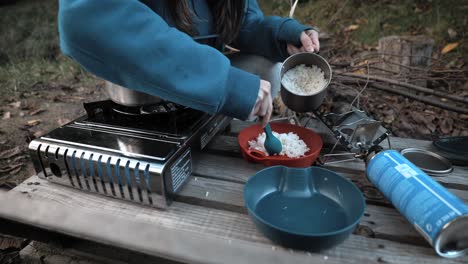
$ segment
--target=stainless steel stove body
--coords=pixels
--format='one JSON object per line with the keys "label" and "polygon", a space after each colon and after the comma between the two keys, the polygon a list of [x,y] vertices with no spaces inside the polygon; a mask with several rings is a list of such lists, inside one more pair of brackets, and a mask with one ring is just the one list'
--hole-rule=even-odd
{"label": "stainless steel stove body", "polygon": [[93,102],[85,105],[88,114],[54,130],[30,143],[29,147],[36,171],[39,176],[52,182],[117,198],[165,209],[170,203],[172,195],[177,193],[192,173],[192,151],[205,147],[218,131],[225,129],[231,119],[221,115],[209,115],[195,110],[164,102],[157,105],[134,108],[120,106],[110,101]]}

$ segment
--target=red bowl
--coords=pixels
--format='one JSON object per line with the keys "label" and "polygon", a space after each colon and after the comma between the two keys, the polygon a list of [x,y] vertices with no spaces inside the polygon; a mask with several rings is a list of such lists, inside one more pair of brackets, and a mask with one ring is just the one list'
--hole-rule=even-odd
{"label": "red bowl", "polygon": [[292,132],[298,135],[303,140],[310,150],[302,157],[296,158],[290,158],[286,156],[281,156],[277,155],[273,156],[266,156],[263,152],[256,150],[249,150],[249,146],[248,141],[255,140],[263,130],[261,125],[255,125],[245,128],[239,133],[238,140],[242,154],[245,160],[263,164],[267,166],[282,165],[290,167],[309,167],[314,163],[322,148],[323,144],[321,136],[309,129],[295,125],[284,123],[270,123],[272,131],[279,133],[287,133]]}

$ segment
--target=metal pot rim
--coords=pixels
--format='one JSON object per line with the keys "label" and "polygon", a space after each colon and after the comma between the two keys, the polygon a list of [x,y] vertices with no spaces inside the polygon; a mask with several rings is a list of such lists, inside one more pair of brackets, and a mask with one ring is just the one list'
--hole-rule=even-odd
{"label": "metal pot rim", "polygon": [[444,165],[448,168],[444,170],[437,170],[415,165],[423,171],[434,176],[444,176],[441,174],[446,174],[451,172],[453,171],[453,167],[450,161],[447,159],[436,153],[426,150],[415,148],[405,148],[407,149],[402,149],[400,152],[401,155],[408,159],[405,155],[405,154],[411,153],[415,153],[417,154],[430,156],[436,159],[442,163]]}
{"label": "metal pot rim", "polygon": [[[306,97],[313,96],[314,96],[326,90],[330,83],[332,78],[332,70],[330,64],[323,57],[318,54],[309,52],[299,52],[301,53],[297,53],[290,56],[282,63],[281,68],[282,69],[281,76],[281,84],[283,88],[292,94],[296,96]],[[324,87],[317,91],[312,94],[305,95],[301,95],[293,92],[286,87],[283,83],[283,75],[288,71],[284,71],[284,65],[296,57],[301,56],[313,56],[317,57],[324,62],[325,62],[325,64],[328,68],[330,74],[326,81],[328,81],[327,82]],[[306,65],[308,66],[312,65],[311,63],[310,65]]]}

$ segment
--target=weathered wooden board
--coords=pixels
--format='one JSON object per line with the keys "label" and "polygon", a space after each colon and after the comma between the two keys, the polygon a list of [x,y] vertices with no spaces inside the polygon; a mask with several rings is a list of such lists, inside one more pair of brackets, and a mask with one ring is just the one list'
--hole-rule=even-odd
{"label": "weathered wooden board", "polygon": [[2,195],[1,199],[7,203],[0,210],[0,216],[6,218],[76,236],[149,254],[163,256],[167,258],[182,261],[212,263],[251,263],[252,259],[256,263],[363,263],[379,261],[406,263],[412,263],[422,261],[436,263],[463,263],[462,259],[448,260],[437,257],[431,248],[402,244],[381,239],[374,239],[362,236],[353,235],[341,245],[333,249],[317,254],[302,252],[293,252],[273,245],[256,230],[247,215],[221,210],[212,209],[176,202],[166,211],[161,211],[128,203],[105,197],[86,193],[69,188],[64,188],[32,177],[31,181],[40,182],[35,191],[29,190],[33,185],[21,185],[10,194]]}
{"label": "weathered wooden board", "polygon": [[[216,137],[204,152],[193,153],[194,165],[194,175],[175,198],[175,202],[165,211],[81,191],[53,184],[34,176],[7,194],[0,194],[4,206],[0,207],[0,217],[68,235],[149,255],[162,257],[170,260],[193,263],[377,263],[468,263],[467,258],[449,260],[438,257],[434,251],[412,227],[365,177],[363,162],[359,161],[337,164],[328,166],[354,182],[365,195],[367,202],[366,212],[358,228],[353,235],[342,244],[319,254],[289,250],[275,245],[258,232],[248,216],[242,198],[242,190],[247,179],[265,166],[259,164],[247,163],[241,158],[236,136],[239,130],[252,124],[234,121],[231,126],[231,132]],[[463,200],[468,201],[468,185],[465,168],[457,167],[450,176],[437,179]],[[416,147],[429,150],[432,146],[431,142],[392,138],[392,148]],[[322,134],[327,144],[334,143],[334,138],[320,122],[312,120],[308,126],[319,126],[315,130]],[[34,181],[39,184],[27,184]]]}
{"label": "weathered wooden board", "polygon": [[[266,167],[262,164],[250,163],[245,162],[243,159],[239,158],[219,155],[206,153],[196,153],[193,167],[195,175],[227,181],[241,183],[245,183],[249,177],[253,175],[258,171]],[[351,180],[361,189],[368,200],[384,204],[390,204],[385,200],[383,196],[367,179],[364,172],[364,166],[361,162],[357,161],[331,165],[326,167],[339,173]],[[450,192],[451,191],[461,199],[468,202],[468,183],[463,176],[450,176],[434,178],[438,181],[445,180],[450,184],[452,181],[459,182],[458,187],[462,186],[461,190],[449,188]]]}
{"label": "weathered wooden board", "polygon": [[[203,178],[205,177],[195,177],[187,183],[176,200],[193,204],[234,211],[242,213],[247,213],[242,196],[243,184],[218,180]],[[415,244],[425,246],[429,246],[427,242],[414,229],[395,209],[368,204],[366,207],[366,211],[358,229],[354,234],[375,238],[387,239],[393,241]]]}
{"label": "weathered wooden board", "polygon": [[[208,151],[214,154],[221,154],[225,156],[241,157],[239,146],[235,135],[220,135],[214,138],[211,143],[207,147],[207,151]],[[454,166],[454,171],[441,177],[434,177],[435,180],[447,187],[457,189],[468,190],[468,167]],[[391,145],[392,149],[400,150],[407,148],[417,148],[432,151],[437,153],[437,151],[430,141],[409,139],[391,137]],[[352,173],[352,170],[363,172],[365,171],[365,163],[359,160],[346,162],[327,165],[328,168],[342,172],[348,171]],[[234,125],[232,130],[241,128],[246,124],[233,122]],[[389,148],[386,140],[381,145],[385,148]],[[316,124],[320,126],[324,124]]]}

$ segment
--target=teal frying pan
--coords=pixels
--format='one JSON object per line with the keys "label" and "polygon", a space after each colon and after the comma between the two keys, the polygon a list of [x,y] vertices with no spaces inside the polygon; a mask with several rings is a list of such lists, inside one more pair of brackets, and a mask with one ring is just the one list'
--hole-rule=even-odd
{"label": "teal frying pan", "polygon": [[291,168],[283,166],[275,166],[261,170],[249,179],[244,188],[244,200],[250,216],[257,227],[263,234],[271,240],[286,247],[314,251],[330,248],[344,241],[353,231],[363,216],[365,208],[365,200],[359,189],[350,181],[336,173],[329,170],[317,167],[301,168]]}

